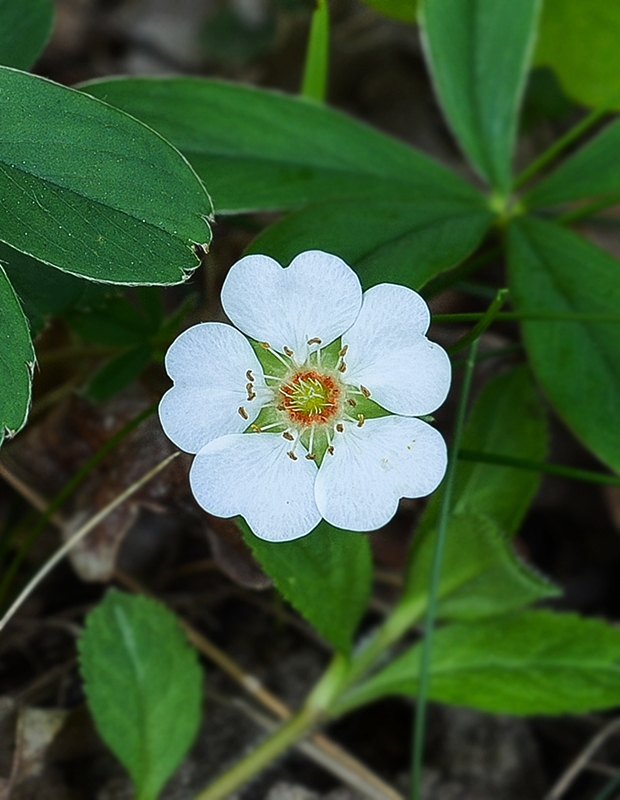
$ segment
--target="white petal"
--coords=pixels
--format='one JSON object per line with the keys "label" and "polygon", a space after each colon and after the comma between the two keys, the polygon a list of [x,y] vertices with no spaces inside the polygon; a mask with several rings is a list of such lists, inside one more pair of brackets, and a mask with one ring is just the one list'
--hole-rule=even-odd
{"label": "white petal", "polygon": [[397,414],[419,416],[431,413],[445,401],[451,382],[451,363],[444,349],[424,336],[430,317],[425,301],[415,292],[403,286],[391,284],[380,284],[365,292],[361,311],[355,323],[343,336],[343,344],[348,345],[346,383],[364,386],[370,390],[372,399],[391,412]]}
{"label": "white petal", "polygon": [[209,513],[223,517],[242,515],[257,537],[270,541],[286,541],[305,536],[318,524],[321,518],[314,499],[314,483],[317,473],[316,463],[305,458],[302,450],[295,462],[286,455],[292,444],[278,434],[260,433],[225,435],[208,444],[197,454],[190,472],[190,481],[193,494],[200,505]]}
{"label": "white petal", "polygon": [[414,498],[430,494],[441,483],[447,464],[446,446],[442,436],[428,424],[411,417],[388,416],[369,420],[360,428],[352,424],[345,425],[345,432],[335,436],[333,457],[326,453],[314,486],[317,505],[323,517],[334,526],[355,531],[373,530],[387,523],[396,512],[399,499],[403,497]]}
{"label": "white petal", "polygon": [[222,305],[230,320],[242,331],[254,339],[267,342],[280,353],[287,347],[292,349],[299,364],[305,361],[308,349],[307,340],[319,337],[325,346],[338,337],[354,323],[361,306],[361,286],[355,272],[336,256],[319,251],[307,251],[297,256],[287,268],[282,268],[275,260],[263,255],[245,256],[230,269],[222,290]]}
{"label": "white petal", "polygon": [[[260,411],[260,398],[265,396],[263,371],[251,346],[245,337],[232,326],[220,323],[203,323],[187,329],[172,343],[166,355],[165,364],[167,372],[174,381],[174,385],[162,398],[159,408],[160,420],[165,433],[179,448],[191,453],[197,453],[205,444],[225,434],[241,432],[256,419]],[[252,370],[258,397],[251,401],[247,400],[247,370]],[[237,410],[242,406],[249,417],[244,419]]]}

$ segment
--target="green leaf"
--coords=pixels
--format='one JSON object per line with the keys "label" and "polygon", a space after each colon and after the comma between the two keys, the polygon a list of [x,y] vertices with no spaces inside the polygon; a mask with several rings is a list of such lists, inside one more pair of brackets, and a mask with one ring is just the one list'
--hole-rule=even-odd
{"label": "green leaf", "polygon": [[[518,559],[500,531],[490,518],[472,511],[453,513],[449,520],[439,592],[438,616],[445,619],[468,619],[503,614],[548,597],[556,596],[561,593],[555,586]],[[422,611],[426,607],[431,568],[435,546],[435,529],[425,526],[415,537],[410,556],[410,566],[407,577],[406,603],[408,607],[417,607]]]}
{"label": "green leaf", "polygon": [[3,201],[0,211],[0,239],[18,250],[68,272],[104,282],[135,284],[165,284],[179,282],[199,264],[191,246],[210,241],[210,231],[204,219],[211,213],[210,200],[197,176],[178,152],[155,133],[122,112],[84,94],[36,76],[0,66],[0,191]]}
{"label": "green leaf", "polygon": [[403,186],[411,198],[422,200],[471,198],[475,192],[464,180],[415,150],[321,104],[262,89],[197,78],[137,78],[100,81],[84,84],[82,89],[126,111],[157,130],[179,149],[208,183],[218,214],[244,211],[295,208],[334,197],[372,193],[379,187]]}
{"label": "green leaf", "polygon": [[[522,330],[531,365],[543,389],[558,413],[579,439],[603,461],[615,470],[620,472],[620,420],[616,411],[620,406],[620,324],[612,322],[545,321],[523,321]],[[620,265],[618,261],[580,236],[553,223],[531,218],[521,218],[513,221],[508,230],[509,268],[511,296],[518,311],[531,313],[617,315],[620,308]]]}
{"label": "green leaf", "polygon": [[21,69],[27,69],[33,65],[44,48],[51,33],[54,16],[54,8],[51,0],[0,0],[0,64]]}
{"label": "green leaf", "polygon": [[425,0],[421,10],[423,37],[436,89],[445,114],[464,152],[478,172],[495,188],[504,193],[509,190],[511,179],[511,163],[515,140],[517,116],[534,41],[540,0]]}
{"label": "green leaf", "polygon": [[307,536],[293,541],[272,543],[255,537],[242,520],[238,520],[244,539],[267,574],[272,578],[277,589],[316,629],[320,634],[338,650],[345,652],[350,650],[354,633],[365,610],[371,589],[372,563],[368,537],[361,533],[340,530],[323,521]]}
{"label": "green leaf", "polygon": [[586,3],[581,0],[545,0],[541,20],[538,45],[535,56],[536,63],[549,65],[555,70],[566,93],[581,104],[596,107],[612,103],[615,108],[620,107],[620,51],[618,47],[620,36],[620,5],[608,0],[590,0]]}
{"label": "green leaf", "polygon": [[195,652],[190,646],[174,615],[157,601],[110,590],[101,604],[89,614],[79,644],[80,665],[89,707],[102,738],[127,769],[135,784],[137,800],[154,800],[189,748],[196,734],[200,720],[202,675]]}
{"label": "green leaf", "polygon": [[469,200],[417,201],[398,197],[393,191],[361,199],[339,199],[313,205],[289,215],[259,235],[250,245],[250,252],[268,254],[287,265],[298,252],[316,248],[339,255],[357,271],[365,287],[386,281],[401,283],[417,290],[435,275],[460,263],[477,247],[484,236],[492,219],[491,213],[485,209],[479,196],[473,195]]}
{"label": "green leaf", "polygon": [[86,388],[86,394],[94,400],[100,402],[108,399],[123,389],[139,376],[151,359],[153,353],[151,345],[142,345],[128,351],[105,363],[90,380]]}
{"label": "green leaf", "polygon": [[[431,670],[429,697],[437,701],[476,708],[484,711],[517,715],[579,713],[620,705],[620,631],[600,620],[583,618],[573,614],[558,614],[548,611],[530,611],[516,615],[447,626],[435,632]],[[388,694],[415,695],[417,688],[421,647],[417,644],[345,698],[343,706],[351,707]]]}
{"label": "green leaf", "polygon": [[0,266],[0,382],[3,388],[0,392],[0,446],[8,433],[10,437],[24,425],[30,403],[32,370],[34,366],[35,357],[27,322],[17,297],[2,266]]}
{"label": "green leaf", "polygon": [[416,18],[418,4],[417,0],[363,0],[364,3],[381,14],[406,22],[414,22]]}
{"label": "green leaf", "polygon": [[105,300],[97,306],[93,306],[84,311],[78,310],[69,311],[65,316],[69,326],[84,339],[98,345],[114,347],[124,347],[146,343],[157,330],[156,325],[145,310],[138,308],[123,297],[116,296]]}
{"label": "green leaf", "polygon": [[551,206],[575,200],[594,196],[604,198],[608,196],[612,200],[617,200],[620,193],[620,163],[618,156],[620,145],[620,120],[609,125],[599,134],[553,171],[529,192],[524,196],[523,201],[529,207]]}
{"label": "green leaf", "polygon": [[100,304],[113,294],[119,291],[116,287],[105,284],[99,284],[65,273],[14,249],[0,242],[0,261],[3,265],[29,321],[31,331],[34,335],[41,330],[49,316],[59,315],[73,308],[89,309],[94,305]]}

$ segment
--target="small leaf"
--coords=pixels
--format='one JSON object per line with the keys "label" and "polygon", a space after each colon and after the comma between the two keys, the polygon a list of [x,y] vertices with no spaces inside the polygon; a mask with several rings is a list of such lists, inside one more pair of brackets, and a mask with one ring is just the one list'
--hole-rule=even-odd
{"label": "small leaf", "polygon": [[361,533],[340,530],[323,521],[307,536],[293,541],[273,543],[255,537],[243,521],[239,519],[238,524],[243,533],[244,539],[267,574],[272,578],[277,589],[336,649],[346,652],[350,650],[354,633],[366,608],[371,589],[372,567],[370,548],[367,536]]}
{"label": "small leaf", "polygon": [[620,5],[608,0],[590,0],[586,3],[581,0],[545,0],[541,20],[538,46],[535,57],[536,63],[549,65],[555,70],[566,93],[580,104],[596,107],[612,102],[615,108],[620,108],[620,52],[617,45],[620,35]]}
{"label": "small leaf", "polygon": [[185,155],[196,170],[208,183],[218,214],[255,210],[295,208],[330,198],[371,193],[380,185],[385,192],[400,185],[411,198],[427,201],[471,197],[475,192],[465,181],[419,152],[324,105],[262,89],[212,80],[185,78],[134,78],[92,82],[81,86],[84,90],[126,111],[161,133]]}
{"label": "small leaf", "polygon": [[135,284],[167,284],[181,281],[199,264],[191,245],[210,241],[210,232],[205,220],[211,213],[210,199],[197,176],[181,155],[159,135],[122,112],[88,96],[45,79],[0,66],[0,189],[3,201],[0,211],[0,236],[3,241],[26,254],[71,273],[104,282]]}
{"label": "small leaf", "polygon": [[[555,409],[579,439],[603,461],[615,470],[620,472],[620,419],[616,411],[620,406],[620,372],[618,368],[620,349],[620,324],[613,322],[554,320],[522,321],[524,340],[534,373]],[[580,236],[553,223],[533,218],[520,218],[510,225],[508,236],[510,285],[512,298],[518,311],[527,313],[620,315],[620,265],[618,261]]]}
{"label": "small leaf", "polygon": [[609,197],[610,201],[616,201],[620,195],[620,163],[617,156],[620,146],[620,121],[615,121],[609,125],[599,134],[554,170],[528,193],[524,196],[523,201],[529,207],[551,206],[579,199],[595,197]]}
{"label": "small leaf", "polygon": [[31,378],[35,357],[27,322],[17,297],[2,266],[0,266],[0,383],[3,387],[0,393],[0,446],[7,434],[11,436],[24,425],[29,407],[31,394]]}
{"label": "small leaf", "polygon": [[139,376],[151,359],[152,355],[152,347],[148,345],[142,345],[128,351],[105,363],[90,380],[86,388],[86,394],[94,400],[100,402],[108,399],[123,389]]}
{"label": "small leaf", "polygon": [[406,22],[415,22],[416,18],[418,4],[417,0],[363,0],[364,3],[383,15]]}
{"label": "small leaf", "polygon": [[517,116],[535,37],[540,0],[426,0],[422,6],[422,29],[426,50],[436,89],[445,114],[464,152],[479,173],[496,189],[507,193],[511,180],[511,163],[515,141]]}
{"label": "small leaf", "polygon": [[157,601],[110,590],[100,605],[89,614],[79,644],[80,663],[89,707],[101,736],[129,772],[134,782],[138,800],[154,800],[189,748],[196,734],[200,719],[202,677],[195,651],[191,649],[174,615]]}
{"label": "small leaf", "polygon": [[482,204],[482,198],[473,191],[467,200],[423,201],[400,199],[393,191],[355,199],[337,199],[310,206],[289,215],[267,229],[252,242],[248,252],[268,254],[287,265],[298,252],[316,248],[338,255],[355,268],[365,288],[381,282],[397,282],[418,290],[433,276],[460,263],[479,245],[492,220],[492,215]]}
{"label": "small leaf", "polygon": [[[446,626],[436,632],[434,640],[429,697],[437,701],[476,708],[483,711],[518,715],[580,713],[620,705],[620,631],[600,620],[583,618],[573,614],[558,614],[548,611],[530,611],[515,615]],[[349,708],[388,694],[414,695],[417,690],[421,647],[417,644],[344,698],[343,707]]]}
{"label": "small leaf", "polygon": [[132,304],[124,297],[114,296],[97,305],[83,311],[79,310],[73,310],[68,312],[65,317],[70,327],[84,339],[97,345],[116,347],[125,347],[135,344],[143,344],[147,342],[156,329],[146,312]]}
{"label": "small leaf", "polygon": [[44,48],[51,33],[54,16],[54,7],[51,0],[0,0],[0,64],[21,69],[28,69],[33,65]]}

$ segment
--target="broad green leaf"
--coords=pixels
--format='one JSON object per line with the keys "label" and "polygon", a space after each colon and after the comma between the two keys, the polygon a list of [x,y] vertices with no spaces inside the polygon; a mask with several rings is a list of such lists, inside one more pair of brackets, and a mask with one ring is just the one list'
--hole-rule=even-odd
{"label": "broad green leaf", "polygon": [[153,352],[151,345],[145,344],[134,348],[106,362],[96,373],[89,382],[86,388],[86,394],[94,400],[100,402],[108,399],[127,386],[140,375],[142,371],[151,360]]}
{"label": "broad green leaf", "polygon": [[68,323],[83,339],[98,345],[114,347],[127,347],[131,345],[139,345],[149,341],[150,337],[157,331],[157,326],[144,309],[140,309],[123,297],[116,296],[108,299],[98,305],[83,311],[79,310],[71,311],[64,315]]}
{"label": "broad green leaf", "polygon": [[181,155],[160,136],[122,112],[88,96],[45,79],[0,66],[0,190],[3,200],[0,210],[0,240],[29,255],[68,272],[104,282],[135,284],[163,284],[179,282],[199,264],[191,246],[210,241],[210,232],[205,220],[211,213],[210,200],[199,179]]}
{"label": "broad green leaf", "polygon": [[509,191],[511,179],[511,165],[516,133],[517,115],[534,42],[540,0],[425,0],[421,9],[421,21],[424,41],[436,89],[445,114],[464,152],[478,172],[495,188],[502,192]]}
{"label": "broad green leaf", "polygon": [[177,767],[192,743],[200,721],[202,676],[195,652],[190,646],[174,615],[157,601],[110,590],[102,602],[88,616],[79,644],[80,663],[88,704],[98,730],[105,742],[128,770],[135,784],[137,800],[155,800],[163,785]]}
{"label": "broad green leaf", "polygon": [[296,208],[333,197],[371,193],[381,187],[403,185],[412,199],[470,199],[476,193],[465,181],[417,151],[338,112],[311,101],[257,88],[195,78],[134,78],[98,81],[82,85],[82,89],[131,114],[161,133],[184,154],[208,184],[218,213],[237,213],[242,211]]}
{"label": "broad green leaf", "polygon": [[545,0],[541,17],[539,39],[535,57],[536,63],[549,65],[555,70],[567,95],[584,105],[596,107],[610,103],[616,108],[620,107],[620,51],[618,47],[620,36],[620,4],[607,0],[590,0],[586,3],[581,0]]}
{"label": "broad green leaf", "polygon": [[29,407],[31,394],[31,378],[35,357],[27,322],[17,297],[2,266],[0,264],[0,383],[3,387],[0,393],[0,446],[7,434],[11,436],[24,425]]}
{"label": "broad green leaf", "polygon": [[[620,471],[620,419],[616,411],[620,406],[620,324],[615,322],[552,320],[522,321],[522,330],[531,365],[543,389],[558,413],[579,439],[615,471]],[[517,311],[528,313],[620,315],[620,262],[582,237],[553,223],[533,218],[518,218],[510,225],[508,233],[509,267],[511,295]]]}
{"label": "broad green leaf", "polygon": [[350,650],[354,633],[366,608],[371,588],[372,566],[369,542],[365,534],[337,529],[323,521],[307,536],[290,542],[268,542],[254,536],[243,521],[238,520],[244,539],[267,574],[272,578],[277,589],[316,629],[320,634],[338,650],[346,652]]}
{"label": "broad green leaf", "polygon": [[608,197],[616,202],[620,196],[620,161],[618,157],[620,146],[620,120],[609,125],[599,134],[553,171],[529,192],[523,197],[523,202],[530,207],[550,206],[574,200],[591,197]]}
{"label": "broad green leaf", "polygon": [[[429,697],[437,701],[476,708],[484,711],[517,715],[579,713],[620,705],[620,631],[600,620],[583,618],[573,614],[559,614],[548,611],[530,611],[515,615],[446,626],[435,633],[433,649]],[[351,693],[343,701],[343,707],[352,707],[389,694],[414,695],[417,690],[421,647],[417,644]]]}
{"label": "broad green leaf", "polygon": [[[445,619],[469,619],[502,614],[525,606],[542,599],[561,594],[554,585],[520,561],[497,527],[490,518],[472,511],[452,514],[448,525],[440,585],[438,615]],[[408,607],[425,610],[435,544],[435,530],[427,528],[417,533],[412,548],[407,583],[406,603]]]}
{"label": "broad green leaf", "polygon": [[397,19],[406,22],[414,22],[416,19],[418,0],[363,0],[364,3],[383,15]]}
{"label": "broad green leaf", "polygon": [[476,195],[467,201],[417,201],[397,196],[395,192],[387,192],[363,199],[336,199],[294,212],[266,230],[251,243],[250,252],[269,254],[284,264],[288,264],[296,254],[304,250],[316,248],[339,255],[357,271],[365,287],[386,281],[401,283],[417,290],[435,275],[460,263],[479,245],[491,222],[492,216]]}
{"label": "broad green leaf", "polygon": [[28,69],[37,59],[44,47],[51,33],[54,15],[54,7],[51,0],[0,0],[0,64],[21,69]]}
{"label": "broad green leaf", "polygon": [[85,309],[100,304],[106,299],[119,291],[116,287],[105,284],[99,284],[68,274],[30,257],[0,242],[0,259],[27,316],[32,334],[38,333],[43,327],[48,317],[61,314],[73,308]]}

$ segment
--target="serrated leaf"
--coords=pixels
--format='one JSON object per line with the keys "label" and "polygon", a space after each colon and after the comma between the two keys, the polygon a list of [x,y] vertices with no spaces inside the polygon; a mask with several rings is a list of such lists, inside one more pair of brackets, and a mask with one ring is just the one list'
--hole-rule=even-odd
{"label": "serrated leaf", "polygon": [[135,284],[168,284],[180,281],[199,264],[191,245],[210,241],[210,232],[205,220],[211,212],[210,200],[198,177],[180,154],[160,136],[122,112],[88,96],[45,79],[0,66],[0,191],[4,200],[0,212],[0,239],[18,250],[68,272],[104,282]]}
{"label": "serrated leaf", "polygon": [[142,78],[98,81],[82,85],[82,89],[126,111],[158,131],[179,149],[208,183],[218,214],[257,210],[296,208],[329,198],[372,193],[379,187],[404,187],[411,198],[429,201],[472,197],[474,190],[461,178],[417,151],[324,105],[271,91],[212,80],[185,78]]}
{"label": "serrated leaf", "polygon": [[524,196],[523,201],[526,206],[534,208],[554,205],[591,197],[604,198],[608,196],[610,200],[617,200],[620,195],[620,164],[618,156],[620,145],[620,121],[615,121],[609,125],[598,135],[560,165]]}
{"label": "serrated leaf", "polygon": [[0,264],[0,383],[3,387],[0,393],[0,446],[7,434],[11,436],[24,425],[29,407],[31,394],[31,378],[35,357],[27,322],[17,297],[2,266]]}
{"label": "serrated leaf", "polygon": [[339,255],[356,270],[365,288],[381,282],[396,282],[418,289],[435,275],[460,263],[479,245],[492,220],[492,215],[484,206],[481,197],[474,192],[468,200],[418,201],[398,197],[393,190],[362,199],[339,199],[312,205],[289,215],[267,229],[252,242],[248,252],[269,254],[281,263],[288,264],[297,253],[314,248]]}
{"label": "serrated leaf", "polygon": [[615,108],[620,107],[620,52],[617,45],[620,35],[620,5],[608,0],[588,0],[587,4],[581,0],[545,0],[541,17],[539,40],[535,56],[536,63],[549,65],[555,70],[567,95],[583,105],[597,107],[611,102]]}
{"label": "serrated leaf", "polygon": [[271,543],[254,536],[243,521],[239,519],[238,524],[243,533],[244,539],[267,574],[272,578],[277,589],[316,629],[320,634],[338,650],[345,652],[350,650],[354,633],[366,608],[371,589],[372,567],[370,548],[367,536],[361,533],[340,530],[323,521],[307,536],[292,541]]}
{"label": "serrated leaf", "polygon": [[[446,626],[435,633],[431,668],[429,697],[437,701],[476,708],[484,711],[517,715],[579,713],[620,705],[620,631],[600,620],[583,618],[573,614],[558,614],[548,611],[530,611],[515,615]],[[342,707],[353,707],[388,694],[414,695],[417,691],[421,647],[417,644],[343,699]]]}
{"label": "serrated leaf", "polygon": [[117,356],[104,364],[90,380],[85,390],[87,395],[94,400],[100,402],[108,399],[123,389],[139,376],[151,359],[153,353],[151,345],[141,345]]}
{"label": "serrated leaf", "polygon": [[50,0],[0,0],[0,64],[21,69],[27,69],[34,64],[44,47],[51,33],[54,15],[54,6]]}
{"label": "serrated leaf", "polygon": [[79,643],[80,665],[89,707],[100,735],[130,773],[136,787],[136,800],[154,800],[189,748],[195,736],[200,719],[202,675],[195,652],[190,646],[174,615],[157,601],[110,590],[101,604],[89,614]]}
{"label": "serrated leaf", "polygon": [[[602,460],[615,470],[620,472],[620,421],[616,412],[620,405],[620,324],[612,322],[550,320],[522,321],[524,340],[533,370],[544,391],[558,413],[578,438]],[[618,315],[620,307],[620,265],[618,261],[580,236],[553,223],[533,218],[519,218],[510,225],[508,235],[509,269],[511,296],[518,311],[528,313]]]}
{"label": "serrated leaf", "polygon": [[[445,619],[469,619],[502,614],[525,606],[542,599],[560,594],[559,589],[518,559],[500,531],[489,517],[471,511],[452,514],[448,525],[439,591],[438,615]],[[426,527],[416,534],[410,556],[410,566],[407,578],[407,606],[422,609],[426,607],[435,543],[435,532],[433,528]]]}
{"label": "serrated leaf", "polygon": [[517,116],[534,42],[540,1],[534,0],[425,0],[421,9],[421,22],[424,43],[434,82],[443,110],[464,152],[475,168],[496,189],[507,193],[511,180],[511,163],[515,141]]}

